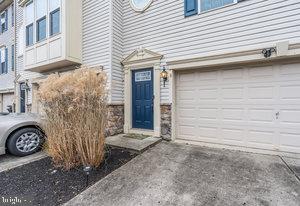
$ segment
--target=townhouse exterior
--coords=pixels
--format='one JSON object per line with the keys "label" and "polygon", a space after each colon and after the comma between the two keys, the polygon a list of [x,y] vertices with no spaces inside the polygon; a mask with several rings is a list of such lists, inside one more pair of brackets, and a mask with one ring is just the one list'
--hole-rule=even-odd
{"label": "townhouse exterior", "polygon": [[15,87],[14,89],[15,65],[15,41],[14,37],[15,27],[15,20],[14,15],[15,11],[13,1],[14,0],[8,1],[1,0],[0,5],[0,16],[1,20],[0,37],[0,64],[1,62],[0,71],[0,112],[7,112],[8,107],[11,106],[12,108],[14,101],[14,93]]}
{"label": "townhouse exterior", "polygon": [[[35,0],[31,1],[19,0],[18,5],[21,22],[18,23],[18,48],[17,62],[20,66],[16,89],[18,99],[25,94],[25,110],[39,113],[39,107],[37,94],[39,85],[49,73],[62,72],[74,69],[81,64],[100,67],[108,74],[110,117],[108,134],[124,133],[140,133],[149,134],[184,143],[226,148],[230,148],[274,154],[284,154],[298,157],[300,150],[300,2],[296,0],[170,0],[166,1],[152,0],[99,0]],[[21,100],[16,100],[16,108],[21,108]],[[19,88],[26,88],[24,92]]]}

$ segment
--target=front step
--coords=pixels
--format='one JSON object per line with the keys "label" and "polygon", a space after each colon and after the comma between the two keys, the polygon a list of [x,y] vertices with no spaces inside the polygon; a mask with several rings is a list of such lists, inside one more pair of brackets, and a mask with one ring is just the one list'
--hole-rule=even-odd
{"label": "front step", "polygon": [[160,142],[163,139],[147,135],[137,134],[133,133],[131,134],[122,134],[114,136],[107,137],[106,140],[106,144],[110,146],[119,147],[128,149],[133,150],[139,153],[141,153],[148,149],[148,148],[153,146]]}

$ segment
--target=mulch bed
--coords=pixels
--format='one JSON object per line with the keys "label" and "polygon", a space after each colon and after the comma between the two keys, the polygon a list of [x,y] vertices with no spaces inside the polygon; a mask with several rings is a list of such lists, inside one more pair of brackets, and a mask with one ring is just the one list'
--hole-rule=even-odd
{"label": "mulch bed", "polygon": [[[83,168],[74,169],[70,171],[65,171],[55,168],[52,164],[51,159],[48,157],[41,160],[7,171],[0,173],[0,197],[15,197],[27,199],[34,205],[53,206],[63,204],[77,195],[87,188],[86,185],[86,176],[82,169]],[[119,148],[108,148],[108,151],[105,160],[101,166],[90,173],[88,186],[90,186],[106,176],[113,171],[129,161],[137,155],[131,151]]]}

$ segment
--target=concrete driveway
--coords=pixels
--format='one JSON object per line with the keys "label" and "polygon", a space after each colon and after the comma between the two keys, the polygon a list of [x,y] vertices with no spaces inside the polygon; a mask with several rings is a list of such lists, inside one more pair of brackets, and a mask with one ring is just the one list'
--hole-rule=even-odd
{"label": "concrete driveway", "polygon": [[70,201],[66,205],[99,205],[106,206],[119,205],[123,206],[150,205],[218,205],[222,206],[245,205],[277,205],[288,206],[293,205],[297,206],[300,205],[300,183],[293,172],[285,164],[280,157],[247,153],[235,151],[205,148],[185,145],[179,145],[171,143],[161,143],[134,159]]}

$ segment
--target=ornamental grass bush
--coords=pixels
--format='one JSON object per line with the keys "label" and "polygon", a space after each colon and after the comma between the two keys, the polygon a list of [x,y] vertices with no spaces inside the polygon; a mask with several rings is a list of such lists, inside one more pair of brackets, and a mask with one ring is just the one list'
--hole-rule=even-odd
{"label": "ornamental grass bush", "polygon": [[98,69],[82,67],[71,72],[59,75],[57,74],[50,75],[42,84],[39,91],[39,95],[42,105],[45,117],[43,124],[43,128],[47,137],[45,150],[52,159],[55,165],[68,170],[75,167],[82,166],[87,166],[98,167],[104,159],[105,151],[105,130],[107,115],[107,80],[105,72]]}

